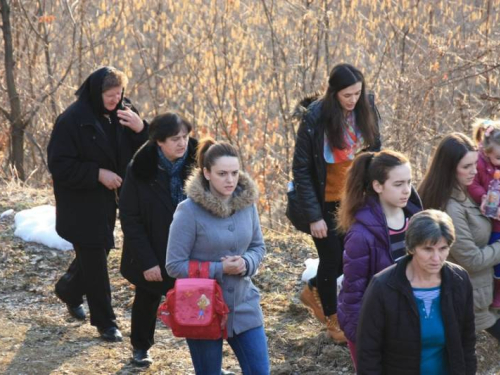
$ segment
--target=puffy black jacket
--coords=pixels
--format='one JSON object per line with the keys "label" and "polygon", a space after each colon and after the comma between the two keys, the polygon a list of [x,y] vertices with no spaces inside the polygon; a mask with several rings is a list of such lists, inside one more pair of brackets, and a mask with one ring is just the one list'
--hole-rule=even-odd
{"label": "puffy black jacket", "polygon": [[[121,191],[119,208],[121,224],[124,235],[123,251],[120,270],[123,276],[134,285],[138,285],[153,292],[164,294],[173,286],[174,279],[168,276],[165,269],[166,251],[170,227],[176,207],[172,204],[169,185],[169,177],[158,169],[158,157],[156,144],[148,142],[137,152],[128,168],[127,175]],[[191,137],[188,146],[188,155],[181,173],[184,182],[195,163],[195,154],[198,141]],[[159,264],[162,274],[163,282],[149,282],[144,279],[143,272]]]}
{"label": "puffy black jacket", "polygon": [[[420,320],[411,285],[406,276],[406,267],[412,256],[406,256],[394,265],[374,276],[365,293],[358,325],[356,347],[358,375],[373,374],[420,375],[421,340],[420,331]],[[476,373],[475,334],[472,287],[467,272],[461,267],[447,261],[442,269],[441,300],[442,315],[446,339],[446,352],[449,368],[449,373],[455,375]]]}
{"label": "puffy black jacket", "polygon": [[[326,176],[326,163],[323,156],[324,138],[325,129],[319,122],[322,104],[321,100],[316,100],[306,108],[308,109],[303,116],[298,130],[292,168],[295,188],[305,216],[309,223],[315,222],[323,218]],[[378,137],[374,145],[369,147],[367,150],[372,151],[379,151],[381,147],[380,137]],[[371,106],[374,110],[378,128],[379,116],[374,105]],[[373,105],[373,99],[369,100]]]}

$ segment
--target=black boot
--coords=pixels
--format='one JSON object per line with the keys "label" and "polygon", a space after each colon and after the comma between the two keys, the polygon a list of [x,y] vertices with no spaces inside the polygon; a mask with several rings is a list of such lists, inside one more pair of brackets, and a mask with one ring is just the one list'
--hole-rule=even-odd
{"label": "black boot", "polygon": [[153,362],[153,361],[149,354],[148,350],[141,349],[137,349],[133,348],[133,354],[132,363],[137,366],[142,367],[146,367],[150,366]]}
{"label": "black boot", "polygon": [[98,333],[99,331],[100,336],[104,341],[113,342],[120,342],[123,340],[121,332],[115,327],[113,325],[112,327],[100,328],[98,328]]}

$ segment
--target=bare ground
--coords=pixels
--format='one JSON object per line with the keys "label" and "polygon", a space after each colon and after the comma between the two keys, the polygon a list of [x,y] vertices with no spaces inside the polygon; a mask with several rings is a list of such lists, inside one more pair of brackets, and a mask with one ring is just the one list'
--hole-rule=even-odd
{"label": "bare ground", "polygon": [[[13,236],[13,216],[0,220],[0,373],[13,374],[193,374],[188,350],[183,340],[173,337],[169,330],[158,323],[156,342],[151,351],[155,363],[148,369],[136,369],[130,363],[130,306],[133,296],[133,289],[120,275],[118,269],[120,250],[112,250],[109,261],[114,306],[120,328],[124,336],[124,343],[105,343],[98,338],[97,331],[87,322],[79,322],[69,317],[64,305],[53,294],[54,283],[73,258],[73,252],[60,252],[37,244],[27,243]],[[347,347],[333,344],[326,336],[321,326],[299,302],[298,296],[301,286],[300,278],[305,258],[316,256],[312,244],[304,236],[285,233],[277,233],[269,230],[265,232],[268,254],[255,282],[261,290],[273,374],[352,374],[353,370]],[[13,183],[0,184],[0,213],[12,207],[17,211],[43,204],[53,204],[52,194],[50,190],[22,188]],[[479,374],[500,374],[500,348],[496,341],[482,332],[478,337]],[[238,364],[230,349],[225,345],[224,368],[239,372]],[[121,237],[117,230],[117,248],[120,248]]]}

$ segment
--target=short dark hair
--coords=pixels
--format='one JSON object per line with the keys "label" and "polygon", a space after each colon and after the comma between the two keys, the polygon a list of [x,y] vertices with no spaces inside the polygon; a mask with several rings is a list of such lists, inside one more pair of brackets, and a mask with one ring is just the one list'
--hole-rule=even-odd
{"label": "short dark hair", "polygon": [[451,246],[455,240],[455,230],[452,220],[448,214],[442,211],[432,209],[428,209],[415,214],[410,220],[408,228],[405,234],[405,240],[408,254],[413,254],[416,247],[429,244],[434,245],[443,237],[449,246]]}
{"label": "short dark hair", "polygon": [[150,141],[158,141],[163,142],[166,138],[177,135],[184,127],[189,134],[192,129],[191,123],[184,118],[178,114],[173,112],[167,112],[167,113],[156,116],[152,121],[149,126],[149,137]]}

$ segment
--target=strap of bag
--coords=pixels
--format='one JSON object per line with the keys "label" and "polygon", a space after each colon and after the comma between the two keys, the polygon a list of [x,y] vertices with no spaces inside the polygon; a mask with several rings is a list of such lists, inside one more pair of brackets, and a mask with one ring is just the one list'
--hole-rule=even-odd
{"label": "strap of bag", "polygon": [[198,261],[193,260],[189,261],[189,270],[188,277],[191,278],[209,278],[209,270],[210,262],[202,262]]}

